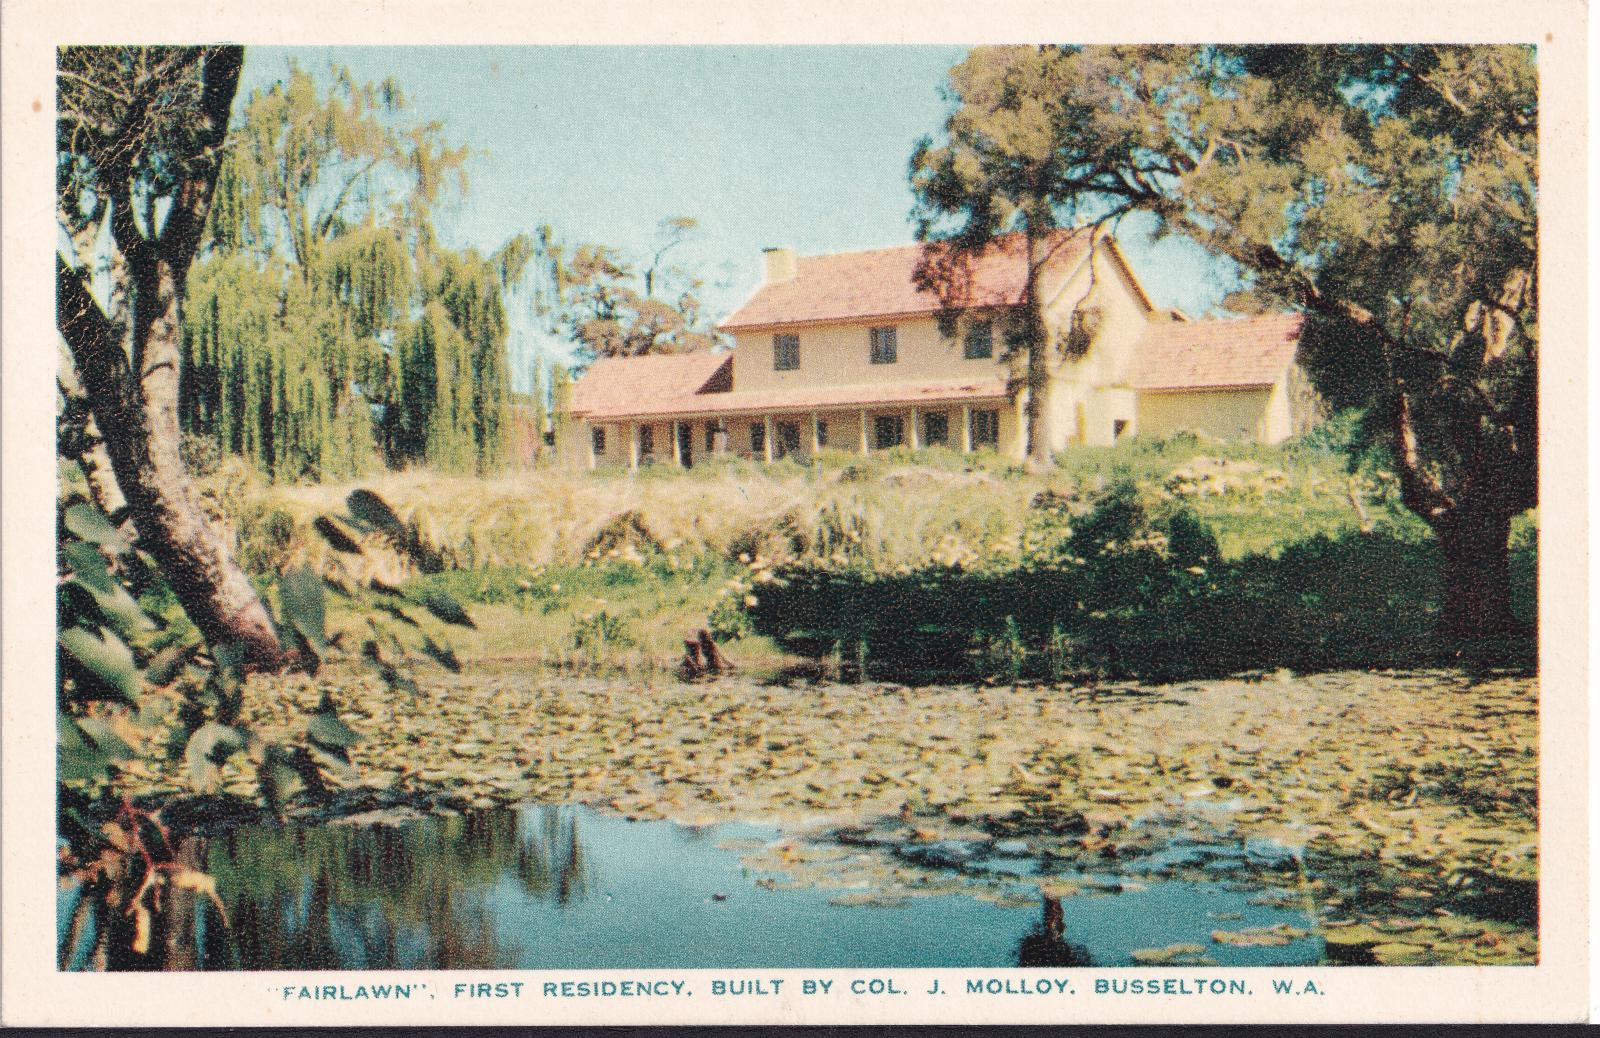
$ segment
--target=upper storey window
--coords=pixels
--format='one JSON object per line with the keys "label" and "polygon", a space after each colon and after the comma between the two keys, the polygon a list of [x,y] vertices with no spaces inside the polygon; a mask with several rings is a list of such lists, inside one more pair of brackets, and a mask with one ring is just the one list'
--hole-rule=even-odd
{"label": "upper storey window", "polygon": [[964,359],[985,359],[992,358],[994,354],[994,326],[992,321],[974,321],[968,326],[964,340]]}
{"label": "upper storey window", "polygon": [[886,327],[875,327],[870,330],[870,362],[874,364],[892,364],[897,362],[897,344],[896,329],[891,326]]}
{"label": "upper storey window", "polygon": [[790,334],[781,334],[773,336],[773,362],[774,370],[780,371],[797,370],[800,366],[800,347],[798,335]]}

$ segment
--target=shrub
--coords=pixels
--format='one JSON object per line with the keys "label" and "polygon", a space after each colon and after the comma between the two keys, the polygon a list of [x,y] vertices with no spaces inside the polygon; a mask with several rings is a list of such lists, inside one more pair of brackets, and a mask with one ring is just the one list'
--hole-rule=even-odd
{"label": "shrub", "polygon": [[574,617],[570,639],[572,648],[586,657],[593,664],[597,665],[605,661],[608,655],[616,650],[632,647],[636,643],[622,618],[602,609],[595,612],[584,614]]}

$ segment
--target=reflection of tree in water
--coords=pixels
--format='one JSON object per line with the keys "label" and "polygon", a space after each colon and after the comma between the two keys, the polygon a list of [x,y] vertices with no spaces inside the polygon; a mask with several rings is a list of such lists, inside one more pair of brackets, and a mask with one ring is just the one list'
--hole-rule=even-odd
{"label": "reflection of tree in water", "polygon": [[[549,807],[523,816],[510,809],[422,820],[397,826],[329,826],[292,830],[241,830],[222,838],[184,840],[184,853],[215,877],[232,919],[227,927],[211,904],[188,891],[175,891],[158,914],[150,953],[130,961],[91,960],[80,965],[104,969],[459,969],[514,966],[514,952],[497,940],[486,894],[508,875],[530,896],[566,903],[583,898],[589,885],[574,813]],[[122,926],[119,913],[98,905],[79,910],[88,925]]]}
{"label": "reflection of tree in water", "polygon": [[1086,947],[1065,940],[1064,916],[1059,898],[1042,894],[1042,917],[1039,923],[1020,940],[1017,953],[1017,964],[1022,967],[1087,967],[1095,965]]}

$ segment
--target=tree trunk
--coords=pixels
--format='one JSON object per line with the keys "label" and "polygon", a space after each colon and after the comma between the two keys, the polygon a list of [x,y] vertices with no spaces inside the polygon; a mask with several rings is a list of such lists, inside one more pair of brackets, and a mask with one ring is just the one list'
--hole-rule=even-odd
{"label": "tree trunk", "polygon": [[[102,137],[87,137],[85,160],[94,168],[96,188],[115,244],[112,319],[88,291],[85,275],[56,254],[57,321],[142,546],[152,555],[178,600],[209,645],[239,644],[248,662],[274,668],[287,660],[264,604],[232,557],[226,537],[205,518],[181,456],[178,405],[182,358],[180,309],[185,277],[204,234],[243,58],[242,47],[225,46],[180,53],[182,61],[201,61],[201,84],[183,155],[153,154],[162,138],[153,111],[161,90],[143,78],[124,84],[134,100]],[[134,214],[152,168],[169,166],[175,173],[163,226],[158,230],[154,204],[143,228]],[[94,251],[83,245],[80,258]]]}
{"label": "tree trunk", "polygon": [[1026,232],[1028,274],[1024,304],[1026,356],[1026,455],[1034,463],[1048,464],[1051,459],[1049,395],[1051,386],[1049,367],[1049,338],[1043,315],[1043,302],[1039,288],[1039,280],[1045,257],[1046,240],[1031,229]]}
{"label": "tree trunk", "polygon": [[142,545],[152,555],[185,611],[209,645],[239,643],[250,663],[273,668],[285,658],[269,615],[249,580],[233,561],[224,537],[205,517],[181,458],[178,410],[178,378],[180,359],[179,287],[169,266],[159,261],[132,323],[142,362],[136,379],[114,328],[84,288],[79,277],[58,260],[58,323],[71,348],[75,366]]}
{"label": "tree trunk", "polygon": [[1509,556],[1510,518],[1495,514],[1467,513],[1438,518],[1432,524],[1443,558],[1443,610],[1439,633],[1452,642],[1471,642],[1501,640],[1516,634],[1519,626],[1511,611]]}
{"label": "tree trunk", "polygon": [[[1448,643],[1494,642],[1525,634],[1510,608],[1509,538],[1511,517],[1537,504],[1537,469],[1516,455],[1507,458],[1494,451],[1483,437],[1484,422],[1471,420],[1472,412],[1462,403],[1444,420],[1418,420],[1419,408],[1402,380],[1395,387],[1388,403],[1392,454],[1398,471],[1402,502],[1433,529],[1442,557],[1442,611],[1438,633]],[[1456,464],[1429,463],[1429,458],[1460,459]],[[1439,407],[1439,396],[1419,403]],[[1427,449],[1424,437],[1431,433],[1434,447]]]}

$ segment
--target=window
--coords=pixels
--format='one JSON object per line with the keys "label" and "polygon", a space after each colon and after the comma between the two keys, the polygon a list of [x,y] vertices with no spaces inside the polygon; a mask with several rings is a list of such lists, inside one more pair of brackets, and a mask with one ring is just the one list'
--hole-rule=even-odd
{"label": "window", "polygon": [[822,448],[827,446],[827,439],[828,429],[827,422],[822,420],[817,420],[815,425],[816,431],[816,442],[818,447]]}
{"label": "window", "polygon": [[724,424],[720,420],[716,421],[708,421],[705,426],[704,440],[706,453],[712,453],[718,451],[718,435],[726,432]]}
{"label": "window", "polygon": [[766,447],[765,426],[763,422],[751,422],[750,427],[750,440],[752,454],[763,455]]}
{"label": "window", "polygon": [[925,446],[939,446],[948,445],[949,435],[949,429],[948,416],[943,413],[930,413],[924,416],[923,429],[923,441]]}
{"label": "window", "polygon": [[591,438],[592,450],[594,454],[599,455],[604,454],[606,450],[606,430],[602,427],[595,427],[591,429]]}
{"label": "window", "polygon": [[774,370],[782,371],[798,369],[800,365],[799,336],[792,334],[774,335],[773,342]]}
{"label": "window", "polygon": [[649,425],[639,427],[639,445],[641,455],[645,456],[654,455],[654,427]]}
{"label": "window", "polygon": [[991,409],[973,411],[971,415],[971,435],[973,447],[997,447],[999,439],[999,419],[998,411]]}
{"label": "window", "polygon": [[993,321],[975,321],[968,326],[964,341],[964,359],[985,359],[994,357],[994,330]]}
{"label": "window", "polygon": [[798,454],[800,450],[800,427],[798,422],[790,421],[777,422],[775,427],[776,439],[775,447],[777,457],[781,458],[791,454]]}
{"label": "window", "polygon": [[1113,421],[1113,439],[1114,441],[1120,438],[1126,430],[1129,423],[1127,420],[1117,419]]}
{"label": "window", "polygon": [[879,449],[891,448],[900,445],[903,441],[903,429],[901,417],[896,415],[882,415],[874,417],[874,430],[875,446]]}
{"label": "window", "polygon": [[897,362],[897,346],[896,329],[892,327],[875,327],[870,330],[870,363],[875,364],[892,364]]}

